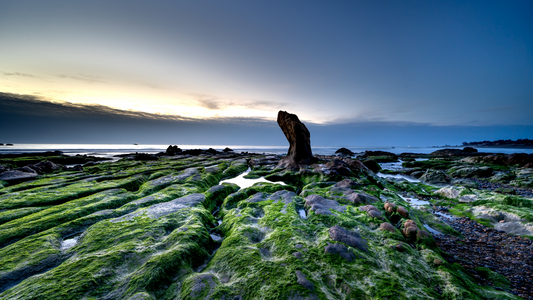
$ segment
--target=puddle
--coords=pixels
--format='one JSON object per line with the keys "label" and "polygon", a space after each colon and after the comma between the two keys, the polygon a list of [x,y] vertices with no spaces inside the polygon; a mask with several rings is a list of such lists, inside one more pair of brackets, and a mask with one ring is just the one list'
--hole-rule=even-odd
{"label": "puddle", "polygon": [[382,169],[393,170],[398,170],[403,169],[402,165],[403,161],[400,160],[399,162],[381,163],[380,164],[380,165]]}
{"label": "puddle", "polygon": [[430,159],[427,158],[415,158],[415,161],[426,161]]}
{"label": "puddle", "polygon": [[216,242],[218,242],[224,239],[220,236],[215,234],[210,234],[211,238]]}
{"label": "puddle", "polygon": [[405,197],[399,194],[397,195],[402,198],[404,200],[408,202],[412,205],[420,206],[425,205],[431,205],[429,201],[421,200],[414,197]]}
{"label": "puddle", "polygon": [[73,247],[77,244],[79,239],[81,235],[80,235],[61,241],[60,248],[63,251],[67,250]]}
{"label": "puddle", "polygon": [[248,170],[234,178],[224,180],[219,183],[219,184],[226,183],[233,183],[237,185],[242,189],[247,188],[258,182],[265,182],[277,184],[286,185],[285,183],[281,182],[274,182],[267,180],[263,177],[262,177],[255,179],[248,179],[243,177],[248,174],[251,170],[249,167]]}
{"label": "puddle", "polygon": [[299,216],[303,219],[306,219],[307,218],[306,213],[307,212],[303,209],[299,209],[298,212]]}
{"label": "puddle", "polygon": [[430,232],[434,235],[441,235],[442,233],[432,228],[428,225],[427,224],[423,224],[424,227]]}
{"label": "puddle", "polygon": [[406,180],[410,182],[420,182],[420,180],[410,176],[397,174],[385,174],[378,172],[377,175],[378,176],[382,178],[389,178],[402,179]]}
{"label": "puddle", "polygon": [[434,214],[440,217],[447,218],[445,219],[452,220],[456,218],[456,217],[450,215],[445,213],[439,212],[434,212]]}

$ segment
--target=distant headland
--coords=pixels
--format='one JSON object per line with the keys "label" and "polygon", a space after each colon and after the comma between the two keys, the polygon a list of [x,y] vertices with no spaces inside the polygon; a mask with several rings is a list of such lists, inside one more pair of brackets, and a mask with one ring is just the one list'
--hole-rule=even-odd
{"label": "distant headland", "polygon": [[512,140],[508,139],[506,140],[487,141],[471,142],[463,142],[462,146],[484,147],[491,147],[498,148],[496,147],[515,148],[529,148],[527,149],[533,148],[533,140],[531,139],[522,139]]}

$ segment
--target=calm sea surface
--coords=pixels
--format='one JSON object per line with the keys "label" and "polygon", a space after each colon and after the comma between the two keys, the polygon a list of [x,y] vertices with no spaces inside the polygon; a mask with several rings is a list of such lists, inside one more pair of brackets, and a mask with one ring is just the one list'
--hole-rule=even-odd
{"label": "calm sea surface", "polygon": [[[84,154],[105,157],[111,157],[118,154],[122,154],[139,152],[146,153],[156,153],[165,151],[168,145],[146,145],[142,144],[138,145],[114,144],[16,144],[13,146],[0,146],[0,154],[4,153],[25,153],[51,151],[59,150],[68,155]],[[206,149],[211,148],[221,150],[228,147],[237,152],[247,152],[277,154],[286,154],[288,150],[288,146],[260,146],[238,145],[177,145],[182,149]],[[352,146],[347,148],[356,153],[363,152],[366,150],[370,150],[374,151],[379,150],[391,152],[398,154],[406,152],[427,154],[446,147],[437,148],[435,147],[385,147],[363,146]],[[533,153],[533,149],[499,148],[478,148],[478,152],[497,153]],[[331,155],[341,147],[318,147],[312,147],[313,154]]]}

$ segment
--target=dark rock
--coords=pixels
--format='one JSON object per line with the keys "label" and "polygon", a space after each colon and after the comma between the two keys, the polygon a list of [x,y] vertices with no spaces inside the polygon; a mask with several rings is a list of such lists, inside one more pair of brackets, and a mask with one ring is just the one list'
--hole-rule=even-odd
{"label": "dark rock", "polygon": [[182,149],[181,149],[176,145],[169,145],[165,152],[165,155],[174,156],[174,155],[182,153]]}
{"label": "dark rock", "polygon": [[300,252],[295,252],[291,254],[294,254],[292,255],[301,260],[303,259],[302,253]]}
{"label": "dark rock", "polygon": [[0,164],[0,173],[1,173],[8,170],[9,169],[5,166]]}
{"label": "dark rock", "polygon": [[462,151],[470,153],[477,153],[478,151],[478,150],[472,147],[464,147],[462,150]]}
{"label": "dark rock", "polygon": [[434,156],[467,156],[471,155],[476,154],[476,152],[472,152],[466,151],[459,149],[455,149],[445,148],[447,149],[443,149],[435,151],[431,153],[430,154]]}
{"label": "dark rock", "polygon": [[446,184],[450,182],[443,171],[439,170],[428,169],[420,178],[420,179],[422,183],[437,184]]}
{"label": "dark rock", "polygon": [[455,178],[477,178],[488,177],[492,175],[493,173],[493,169],[489,167],[465,167],[456,170],[449,175]]}
{"label": "dark rock", "polygon": [[279,111],[278,113],[277,122],[290,144],[287,156],[279,162],[278,167],[292,169],[299,169],[301,165],[307,165],[312,164],[315,160],[312,154],[310,139],[310,133],[306,127],[295,114],[291,114],[284,111]]}
{"label": "dark rock", "polygon": [[18,168],[16,170],[29,173],[37,173],[35,169],[28,167],[30,166],[26,166]]}
{"label": "dark rock", "polygon": [[392,161],[397,161],[399,157],[395,154],[390,152],[384,151],[365,151],[361,156],[365,158],[367,158],[371,157],[377,159],[381,162]]}
{"label": "dark rock", "polygon": [[310,211],[314,211],[316,214],[331,215],[330,209],[333,209],[342,212],[345,210],[345,207],[340,205],[337,201],[331,200],[326,199],[316,194],[312,194],[305,198],[305,207],[310,207]]}
{"label": "dark rock", "polygon": [[352,180],[348,179],[343,179],[345,180],[340,181],[335,184],[335,187],[348,188],[352,188],[360,186],[361,185]]}
{"label": "dark rock", "polygon": [[235,151],[227,147],[221,151],[225,153],[230,152],[232,152]]}
{"label": "dark rock", "polygon": [[70,170],[77,171],[83,171],[83,167],[82,166],[78,164],[79,165],[76,165],[71,168],[70,169]]}
{"label": "dark rock", "polygon": [[411,173],[410,172],[410,176],[414,177],[415,178],[419,178],[423,175],[424,175],[425,172],[423,171],[415,171]]}
{"label": "dark rock", "polygon": [[379,200],[375,197],[371,195],[363,193],[352,193],[348,195],[343,197],[345,199],[355,204],[368,204],[378,202]]}
{"label": "dark rock", "polygon": [[368,168],[369,169],[374,172],[379,172],[377,171],[381,170],[381,166],[374,160],[366,160],[364,161],[363,162],[364,166]]}
{"label": "dark rock", "polygon": [[30,167],[39,173],[43,174],[46,173],[51,173],[53,172],[61,169],[60,166],[57,165],[52,162],[48,161],[42,161]]}
{"label": "dark rock", "polygon": [[295,271],[297,278],[297,283],[306,288],[310,290],[314,290],[314,286],[306,277],[301,271]]}
{"label": "dark rock", "polygon": [[329,235],[332,240],[344,243],[352,247],[357,248],[362,251],[367,252],[367,241],[360,236],[357,232],[350,231],[337,225],[329,228]]}
{"label": "dark rock", "polygon": [[13,170],[11,171],[5,171],[0,174],[0,180],[7,181],[20,181],[32,179],[38,176],[38,175],[35,171],[31,172],[26,172],[19,170]]}
{"label": "dark rock", "polygon": [[333,243],[335,244],[328,243],[328,244],[325,248],[325,253],[331,254],[335,254],[339,255],[349,262],[353,261],[355,258],[355,254],[351,251],[344,245],[343,244]]}
{"label": "dark rock", "polygon": [[346,148],[343,147],[343,148],[338,149],[335,153],[335,154],[339,154],[345,156],[352,156],[356,153],[354,153],[350,150]]}
{"label": "dark rock", "polygon": [[346,157],[341,159],[344,161],[352,171],[356,173],[361,173],[359,172],[365,173],[368,169],[360,160],[347,158]]}
{"label": "dark rock", "polygon": [[320,169],[320,172],[327,175],[333,175],[348,176],[353,175],[351,170],[348,164],[341,160],[335,159],[331,161],[330,161],[325,164],[323,168]]}

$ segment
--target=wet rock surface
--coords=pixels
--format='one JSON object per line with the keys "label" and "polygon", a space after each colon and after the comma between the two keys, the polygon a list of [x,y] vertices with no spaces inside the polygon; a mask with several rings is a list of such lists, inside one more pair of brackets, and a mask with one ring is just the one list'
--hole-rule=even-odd
{"label": "wet rock surface", "polygon": [[[467,218],[446,218],[445,221],[464,236],[464,238],[448,235],[434,235],[438,246],[446,253],[445,258],[450,263],[458,263],[471,273],[477,280],[480,285],[488,285],[495,286],[494,282],[480,274],[478,268],[487,268],[506,277],[510,284],[509,290],[514,294],[526,299],[533,299],[533,242],[529,239],[510,235],[492,228],[484,226]],[[439,208],[440,213],[446,213],[447,209]]]}
{"label": "wet rock surface", "polygon": [[[513,222],[532,223],[533,210],[530,202],[510,182],[531,174],[525,169],[491,167],[495,175],[483,178],[453,178],[452,172],[473,166],[457,157],[422,160],[417,157],[400,156],[403,161],[387,152],[366,152],[356,159],[334,155],[316,155],[317,161],[291,169],[276,168],[281,159],[278,155],[195,149],[178,151],[173,146],[161,154],[129,154],[114,162],[85,163],[81,170],[45,168],[29,181],[1,183],[0,192],[0,299],[518,299],[509,292],[527,297],[531,242],[473,224],[448,222],[432,211],[433,205],[449,205],[449,212],[471,216],[478,222],[502,228]],[[398,166],[394,172],[406,174],[436,170],[458,186],[450,187],[377,176],[361,160]],[[500,181],[515,192],[479,188],[497,174]],[[224,181],[237,177],[246,180],[266,179],[251,185],[238,186]],[[487,263],[486,256],[498,261],[496,251],[504,251],[505,263]],[[17,166],[23,172],[35,171],[29,165]],[[477,197],[468,203],[460,200],[465,196]]]}

